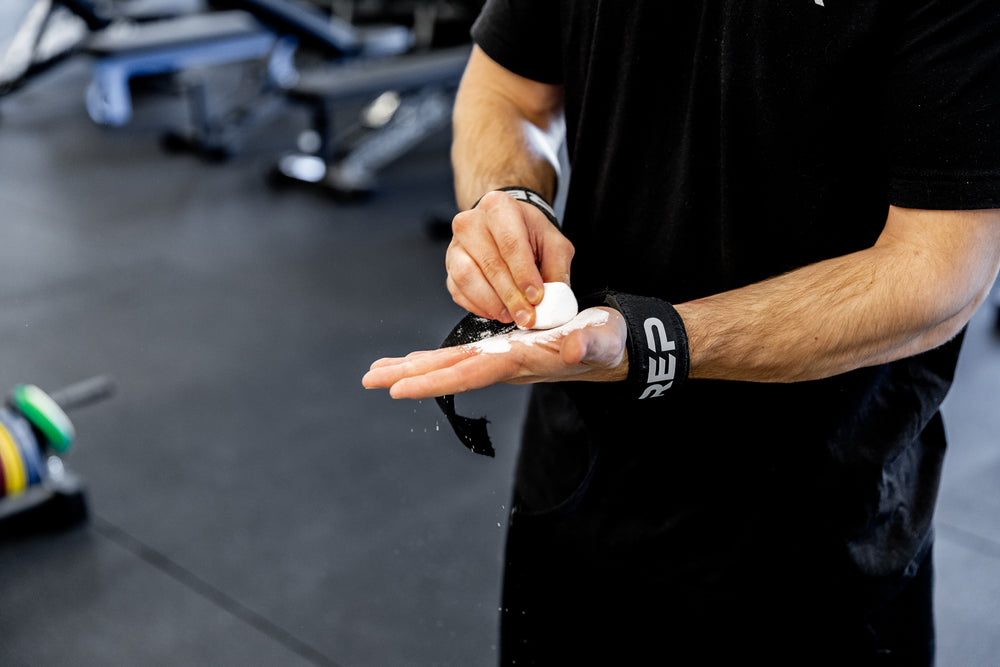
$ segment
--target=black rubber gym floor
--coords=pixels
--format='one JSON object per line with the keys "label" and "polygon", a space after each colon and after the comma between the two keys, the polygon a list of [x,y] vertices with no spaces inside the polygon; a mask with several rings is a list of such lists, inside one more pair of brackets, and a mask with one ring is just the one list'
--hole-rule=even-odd
{"label": "black rubber gym floor", "polygon": [[[443,242],[427,233],[426,221],[451,203],[446,136],[431,140],[384,172],[379,192],[367,203],[346,204],[314,191],[271,189],[264,176],[280,151],[292,147],[302,119],[292,110],[254,135],[245,152],[226,164],[208,164],[193,156],[165,154],[158,135],[181,116],[177,101],[156,98],[139,105],[134,122],[114,132],[92,124],[82,107],[88,64],[74,61],[0,103],[0,392],[26,381],[50,390],[94,375],[107,374],[118,383],[115,397],[71,414],[79,437],[65,464],[84,480],[91,518],[75,528],[8,539],[0,545],[0,665],[494,665],[501,553],[509,482],[524,390],[505,386],[464,398],[463,412],[488,414],[498,454],[494,461],[471,454],[456,440],[433,401],[399,402],[361,388],[360,378],[373,359],[437,345],[461,314],[444,290]],[[992,335],[992,310],[973,320],[959,375],[946,412],[952,445],[938,512],[938,616],[941,665],[988,665],[1000,662],[1000,341]]]}

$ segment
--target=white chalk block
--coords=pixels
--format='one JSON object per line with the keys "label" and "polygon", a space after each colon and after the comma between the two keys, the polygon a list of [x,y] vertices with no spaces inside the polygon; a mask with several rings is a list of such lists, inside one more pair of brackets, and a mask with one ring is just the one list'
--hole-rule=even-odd
{"label": "white chalk block", "polygon": [[574,318],[578,313],[578,303],[570,286],[561,282],[544,283],[543,299],[535,308],[536,314],[535,324],[532,329],[539,330],[550,329],[564,325]]}

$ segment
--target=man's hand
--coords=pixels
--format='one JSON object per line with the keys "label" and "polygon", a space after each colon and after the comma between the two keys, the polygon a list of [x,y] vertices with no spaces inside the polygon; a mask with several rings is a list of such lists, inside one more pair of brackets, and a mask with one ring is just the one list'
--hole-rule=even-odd
{"label": "man's hand", "polygon": [[470,312],[486,318],[530,328],[535,322],[534,306],[542,300],[544,282],[569,282],[570,265],[574,252],[572,244],[539,210],[502,192],[489,192],[475,208],[458,214],[453,221],[453,238],[446,255],[447,286],[455,302]]}
{"label": "man's hand", "polygon": [[500,383],[522,384],[571,380],[607,382],[625,380],[628,370],[628,360],[625,351],[627,328],[624,320],[617,310],[601,307],[586,309],[564,327],[543,331],[516,331],[472,344],[429,351],[414,352],[403,358],[386,358],[375,362],[362,380],[365,388],[388,388],[393,398],[420,399],[460,393]]}

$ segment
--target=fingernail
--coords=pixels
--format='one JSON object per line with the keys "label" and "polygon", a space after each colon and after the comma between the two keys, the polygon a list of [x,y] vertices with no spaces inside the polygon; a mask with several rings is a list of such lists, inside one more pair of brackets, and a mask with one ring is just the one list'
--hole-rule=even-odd
{"label": "fingernail", "polygon": [[527,328],[530,322],[530,313],[524,310],[519,310],[514,318],[517,325]]}
{"label": "fingernail", "polygon": [[528,301],[534,305],[541,301],[541,296],[540,290],[533,285],[530,285],[525,291],[525,296]]}

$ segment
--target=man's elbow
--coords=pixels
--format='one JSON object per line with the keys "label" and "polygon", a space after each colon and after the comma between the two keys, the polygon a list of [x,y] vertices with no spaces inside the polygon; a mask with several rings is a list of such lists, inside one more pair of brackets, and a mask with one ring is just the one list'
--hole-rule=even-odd
{"label": "man's elbow", "polygon": [[[933,349],[951,340],[964,329],[980,306],[987,300],[997,274],[994,270],[988,277],[980,276],[956,289],[943,289],[936,300],[936,304],[928,304],[927,323],[922,334],[917,342],[915,353]],[[941,284],[948,284],[944,280]]]}

